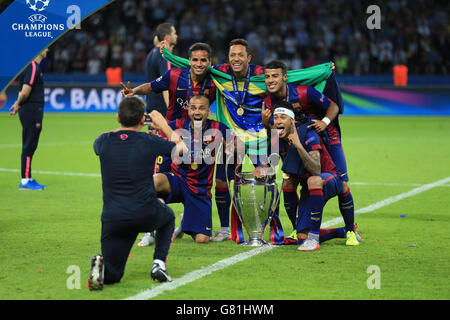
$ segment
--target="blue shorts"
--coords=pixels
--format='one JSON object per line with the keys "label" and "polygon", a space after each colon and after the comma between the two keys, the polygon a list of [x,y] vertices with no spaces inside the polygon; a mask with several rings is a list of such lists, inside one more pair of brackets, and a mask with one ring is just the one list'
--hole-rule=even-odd
{"label": "blue shorts", "polygon": [[217,164],[216,167],[216,179],[218,179],[224,181],[230,180],[234,180],[235,169],[235,165],[234,164],[230,164],[226,165],[229,167],[227,168],[228,174],[228,179],[226,179],[226,172],[225,168],[226,164]]}
{"label": "blue shorts", "polygon": [[341,143],[336,143],[338,144],[332,144],[330,145],[328,150],[331,157],[336,167],[339,171],[340,174],[343,181],[349,181],[347,170],[347,166],[345,157],[342,145]]}
{"label": "blue shorts", "polygon": [[172,160],[171,162],[171,157],[161,156],[161,155],[157,157],[155,165],[155,172],[158,173],[170,172],[171,170],[171,166]]}
{"label": "blue shorts", "polygon": [[177,176],[171,172],[163,172],[168,178],[171,189],[171,193],[165,198],[166,203],[184,203],[184,213],[181,227],[183,232],[187,234],[194,235],[198,233],[210,236],[212,235],[212,204],[211,199],[205,194],[196,194],[191,191],[185,182],[184,182]]}
{"label": "blue shorts", "polygon": [[[310,213],[309,200],[309,194],[306,188],[301,190],[305,192],[301,192],[298,208],[297,225],[297,233],[305,229],[310,229]],[[325,199],[325,203],[330,199],[336,196],[341,192],[343,179],[336,174],[328,173],[323,173],[319,175],[324,180],[323,193]]]}

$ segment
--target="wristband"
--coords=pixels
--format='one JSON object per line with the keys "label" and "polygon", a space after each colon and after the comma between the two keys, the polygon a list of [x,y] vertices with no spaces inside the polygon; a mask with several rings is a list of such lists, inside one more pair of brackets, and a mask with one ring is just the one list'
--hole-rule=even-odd
{"label": "wristband", "polygon": [[324,117],[321,121],[323,122],[328,126],[330,123],[331,122],[329,118],[328,117]]}

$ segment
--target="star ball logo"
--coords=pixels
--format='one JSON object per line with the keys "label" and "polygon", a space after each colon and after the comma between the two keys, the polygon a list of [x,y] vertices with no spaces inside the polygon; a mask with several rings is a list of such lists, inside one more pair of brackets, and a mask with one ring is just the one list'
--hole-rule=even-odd
{"label": "star ball logo", "polygon": [[30,9],[36,12],[40,12],[46,9],[50,2],[50,0],[26,0],[26,4],[30,7]]}
{"label": "star ball logo", "polygon": [[[40,12],[45,10],[49,4],[51,0],[26,0],[26,4],[28,5],[30,9],[36,12]],[[36,22],[45,23],[47,17],[42,14],[37,13],[32,15],[29,18],[30,22],[34,23]]]}
{"label": "star ball logo", "polygon": [[42,12],[48,8],[50,4],[50,0],[26,0],[26,4],[30,10],[34,11],[35,13],[29,16],[28,19],[30,23],[24,23],[16,22],[11,25],[11,29],[14,31],[23,31],[26,38],[54,38],[52,31],[64,31],[67,25],[67,29],[80,29],[81,13],[80,7],[76,5],[68,5],[66,12],[69,15],[67,19],[66,24],[62,23],[49,23],[48,18]]}

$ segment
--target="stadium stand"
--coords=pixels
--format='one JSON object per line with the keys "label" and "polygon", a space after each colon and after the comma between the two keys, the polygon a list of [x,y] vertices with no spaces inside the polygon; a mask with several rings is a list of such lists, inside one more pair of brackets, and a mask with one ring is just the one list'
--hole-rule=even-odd
{"label": "stadium stand", "polygon": [[146,55],[153,45],[153,32],[156,25],[164,21],[172,22],[177,28],[179,41],[175,54],[186,56],[188,46],[197,41],[209,42],[214,50],[213,64],[226,61],[226,47],[229,40],[238,37],[246,37],[253,51],[254,61],[261,64],[276,58],[284,60],[292,70],[331,60],[335,61],[339,75],[392,75],[392,66],[399,64],[407,65],[409,75],[448,75],[450,71],[449,47],[450,43],[450,30],[449,23],[450,2],[438,0],[396,0],[375,2],[381,7],[381,30],[369,30],[366,25],[367,18],[366,7],[371,3],[359,0],[300,0],[290,1],[268,0],[242,1],[236,0],[202,1],[200,6],[199,1],[151,0],[146,1],[120,0],[106,7],[83,22],[81,30],[70,31],[51,47],[48,72],[57,74],[66,73],[104,74],[106,67],[114,61],[120,61],[124,73],[142,73]]}

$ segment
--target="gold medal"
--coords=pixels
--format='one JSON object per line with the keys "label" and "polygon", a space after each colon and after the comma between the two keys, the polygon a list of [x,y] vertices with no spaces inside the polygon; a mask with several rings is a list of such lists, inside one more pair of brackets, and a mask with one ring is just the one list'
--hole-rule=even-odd
{"label": "gold medal", "polygon": [[237,114],[240,116],[242,116],[244,113],[244,109],[241,107],[240,106],[237,110]]}
{"label": "gold medal", "polygon": [[198,166],[199,165],[195,162],[194,161],[191,165],[191,169],[193,170],[197,170]]}

